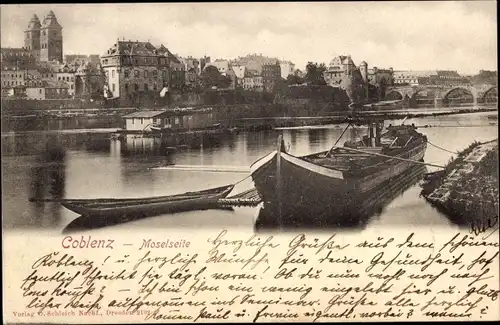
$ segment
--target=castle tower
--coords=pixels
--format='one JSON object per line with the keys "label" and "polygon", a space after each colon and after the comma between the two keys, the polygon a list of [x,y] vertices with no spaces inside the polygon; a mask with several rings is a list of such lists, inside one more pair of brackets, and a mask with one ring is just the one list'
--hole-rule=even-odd
{"label": "castle tower", "polygon": [[359,69],[364,82],[367,83],[368,81],[368,66],[366,62],[364,61],[363,60],[360,64]]}
{"label": "castle tower", "polygon": [[25,32],[25,48],[33,54],[38,61],[40,57],[40,42],[41,24],[39,19],[35,13],[28,24],[28,28]]}
{"label": "castle tower", "polygon": [[365,99],[368,100],[369,98],[369,89],[368,70],[368,64],[364,61],[363,60],[360,64],[359,69],[363,80],[365,91]]}
{"label": "castle tower", "polygon": [[58,22],[56,17],[53,11],[49,11],[43,22],[41,29],[40,42],[40,61],[49,61],[56,60],[62,63],[63,59],[63,49],[62,26]]}

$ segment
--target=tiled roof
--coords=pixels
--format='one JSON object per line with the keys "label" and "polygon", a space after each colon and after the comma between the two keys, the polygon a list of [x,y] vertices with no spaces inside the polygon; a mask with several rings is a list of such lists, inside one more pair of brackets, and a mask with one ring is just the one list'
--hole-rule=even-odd
{"label": "tiled roof", "polygon": [[136,112],[123,116],[125,118],[148,118],[155,117],[162,114],[166,112],[165,110],[160,111],[158,110],[154,111],[142,111]]}
{"label": "tiled roof", "polygon": [[150,42],[128,41],[119,41],[111,47],[107,52],[107,55],[131,55],[136,54],[134,55],[156,56],[156,49]]}
{"label": "tiled roof", "polygon": [[57,27],[62,28],[57,19],[53,11],[51,9],[47,15],[48,16],[45,16],[42,27],[52,27],[50,28]]}

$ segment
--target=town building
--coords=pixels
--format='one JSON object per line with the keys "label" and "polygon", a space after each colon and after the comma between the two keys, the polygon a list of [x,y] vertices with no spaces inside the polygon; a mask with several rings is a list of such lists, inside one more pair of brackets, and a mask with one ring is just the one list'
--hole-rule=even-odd
{"label": "town building", "polygon": [[206,65],[210,63],[211,62],[211,58],[206,56],[202,57],[204,58],[200,58],[200,69],[199,73],[201,74],[201,72],[205,69]]}
{"label": "town building", "polygon": [[75,96],[81,98],[86,97],[93,98],[91,97],[99,98],[104,88],[105,78],[104,74],[99,63],[95,64],[92,62],[85,62],[77,68],[75,75]]}
{"label": "town building", "polygon": [[184,64],[185,68],[185,71],[193,70],[193,72],[199,75],[201,73],[200,68],[200,60],[191,56],[187,56],[189,57],[179,57],[180,62]]}
{"label": "town building", "polygon": [[185,73],[185,81],[186,85],[191,86],[199,85],[200,81],[199,77],[201,72],[200,69],[200,61],[199,59],[189,56],[187,57],[178,57],[179,61],[183,64]]}
{"label": "town building", "polygon": [[[367,99],[371,96],[375,96],[379,99],[385,97],[385,91],[388,86],[392,86],[394,82],[393,77],[393,68],[385,69],[380,69],[376,67],[368,68],[368,64],[363,60],[360,64],[359,68],[363,81],[365,84],[365,95]],[[370,95],[370,85],[377,87],[375,88],[371,87],[377,91]]]}
{"label": "town building", "polygon": [[264,91],[264,87],[263,78],[259,71],[255,70],[247,69],[243,81],[243,89],[251,91],[262,92]]}
{"label": "town building", "polygon": [[327,69],[324,73],[324,79],[327,84],[333,87],[340,87],[342,81],[345,75],[349,75],[351,71],[357,69],[350,55],[344,56],[346,55],[342,55],[336,57],[331,60]]}
{"label": "town building", "polygon": [[105,75],[105,85],[113,98],[120,98],[121,101],[126,102],[134,99],[140,93],[149,93],[153,92],[158,93],[165,86],[172,86],[183,80],[183,77],[176,78],[180,74],[184,75],[184,71],[170,75],[170,62],[175,58],[180,67],[174,67],[182,70],[182,64],[162,45],[157,48],[149,42],[129,41],[122,41],[118,40],[105,54],[101,56],[101,65]]}
{"label": "town building", "polygon": [[172,109],[170,110],[142,111],[133,113],[123,116],[125,123],[125,127],[127,131],[147,131],[152,131],[151,127],[154,127],[164,129],[169,129],[175,131],[186,131],[206,128],[213,125],[213,115],[211,109]]}
{"label": "town building", "polygon": [[234,72],[236,79],[236,88],[243,88],[244,78],[245,78],[246,68],[245,66],[237,65],[232,65],[231,68]]}
{"label": "town building", "polygon": [[259,74],[262,73],[262,66],[265,64],[279,64],[279,60],[276,58],[272,58],[264,56],[261,54],[257,54],[249,54],[244,57],[239,57],[231,61],[231,65],[245,66],[247,69],[257,71]]}
{"label": "town building", "polygon": [[51,61],[55,60],[63,63],[63,42],[62,27],[59,23],[53,11],[50,11],[45,17],[42,24],[36,14],[34,14],[29,22],[27,30],[25,30],[25,48],[31,52],[39,61]]}
{"label": "town building", "polygon": [[25,84],[26,76],[26,74],[25,70],[20,70],[16,68],[7,69],[7,68],[1,71],[1,87],[7,89],[12,88],[16,86],[20,86]]}
{"label": "town building", "polygon": [[466,77],[460,75],[457,71],[445,70],[437,70],[435,74],[429,76],[429,84],[433,85],[454,86],[462,85],[466,84],[470,84],[470,79]]}
{"label": "town building", "polygon": [[364,82],[381,88],[382,87],[392,86],[394,83],[394,72],[392,68],[386,69],[381,69],[376,67],[368,68],[368,64],[364,61],[362,61],[359,67]]}
{"label": "town building", "polygon": [[208,63],[205,66],[205,70],[208,66],[212,66],[216,67],[221,74],[226,74],[228,71],[230,66],[230,62],[227,60],[220,59],[216,59],[215,61]]}
{"label": "town building", "polygon": [[68,63],[69,64],[75,63],[80,65],[86,62],[90,62],[95,65],[100,64],[100,56],[97,54],[86,55],[82,54],[70,54],[68,55],[64,55],[64,62]]}
{"label": "town building", "polygon": [[29,51],[25,48],[0,48],[0,62],[2,70],[9,69],[31,69],[37,67],[37,61],[35,56]]}
{"label": "town building", "polygon": [[69,92],[69,87],[67,83],[59,81],[55,82],[51,81],[45,81],[45,99],[68,99],[72,97]]}
{"label": "town building", "polygon": [[26,98],[29,99],[33,99],[42,100],[46,99],[45,96],[45,81],[39,80],[29,80],[26,84],[25,88],[26,94]]}
{"label": "town building", "polygon": [[51,99],[67,99],[71,98],[68,89],[68,85],[64,82],[41,80],[29,80],[24,87],[27,100],[28,99],[44,100]]}
{"label": "town building", "polygon": [[286,79],[289,75],[293,75],[294,74],[295,64],[289,61],[280,61],[281,74],[281,78]]}
{"label": "town building", "polygon": [[173,55],[167,48],[162,45],[158,49],[159,55],[163,55],[167,58],[168,66],[168,71],[167,75],[168,79],[167,83],[171,89],[182,89],[186,83],[186,74],[185,65],[182,63],[177,55]]}
{"label": "town building", "polygon": [[481,70],[480,70],[478,74],[471,77],[472,82],[475,84],[485,84],[496,85],[498,82],[498,75],[497,71]]}
{"label": "town building", "polygon": [[273,92],[277,83],[281,78],[281,68],[280,63],[276,62],[274,63],[266,63],[262,65],[262,73],[261,73],[264,91],[267,92]]}
{"label": "town building", "polygon": [[404,70],[402,71],[394,71],[393,73],[394,85],[405,85],[416,86],[422,84],[428,84],[431,75],[437,75],[437,71],[426,71]]}

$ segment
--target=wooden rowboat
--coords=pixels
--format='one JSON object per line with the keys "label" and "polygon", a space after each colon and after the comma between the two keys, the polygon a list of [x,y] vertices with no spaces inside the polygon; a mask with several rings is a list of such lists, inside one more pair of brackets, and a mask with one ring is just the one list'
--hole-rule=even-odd
{"label": "wooden rowboat", "polygon": [[233,185],[220,187],[196,192],[191,192],[175,195],[144,198],[116,199],[85,199],[61,200],[61,204],[68,209],[82,215],[95,217],[97,216],[111,218],[109,217],[134,216],[140,217],[157,215],[165,213],[201,209],[205,209],[217,206],[218,199],[225,198],[233,189]]}

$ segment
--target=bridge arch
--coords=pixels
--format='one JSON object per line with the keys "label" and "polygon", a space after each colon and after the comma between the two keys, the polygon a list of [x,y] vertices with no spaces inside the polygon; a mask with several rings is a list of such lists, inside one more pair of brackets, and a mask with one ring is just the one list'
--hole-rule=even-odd
{"label": "bridge arch", "polygon": [[486,103],[493,102],[497,102],[498,100],[498,87],[496,86],[494,86],[485,91],[482,97],[483,102]]}
{"label": "bridge arch", "polygon": [[472,103],[475,101],[475,97],[471,90],[468,89],[463,87],[455,87],[451,89],[446,91],[442,97],[445,102],[449,103],[450,101],[456,103]]}
{"label": "bridge arch", "polygon": [[397,90],[388,90],[385,96],[385,100],[402,100],[404,97],[403,93]]}
{"label": "bridge arch", "polygon": [[413,101],[415,105],[423,104],[425,105],[434,104],[436,97],[436,93],[434,89],[430,88],[417,88],[419,89],[415,89],[411,97],[412,103]]}

